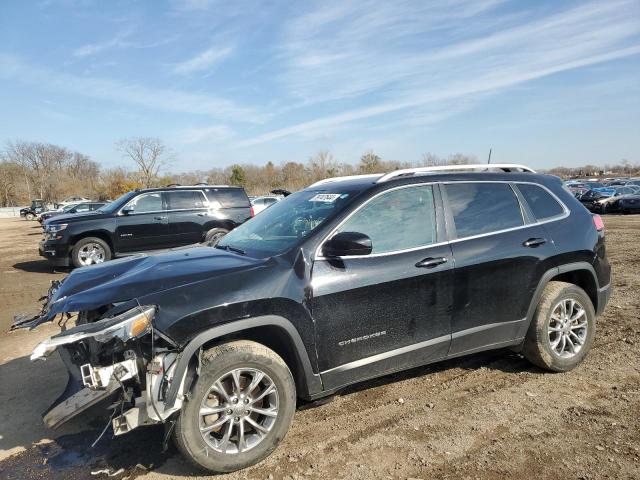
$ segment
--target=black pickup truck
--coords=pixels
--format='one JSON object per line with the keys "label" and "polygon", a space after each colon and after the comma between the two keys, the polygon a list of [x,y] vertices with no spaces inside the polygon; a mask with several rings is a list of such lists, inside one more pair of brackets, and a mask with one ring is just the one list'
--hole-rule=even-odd
{"label": "black pickup truck", "polygon": [[214,244],[227,233],[251,217],[252,213],[250,202],[242,187],[198,185],[147,189],[132,191],[95,211],[72,215],[59,215],[44,222],[45,235],[39,246],[39,253],[55,265],[80,267],[104,262],[121,255],[188,245],[205,241]]}

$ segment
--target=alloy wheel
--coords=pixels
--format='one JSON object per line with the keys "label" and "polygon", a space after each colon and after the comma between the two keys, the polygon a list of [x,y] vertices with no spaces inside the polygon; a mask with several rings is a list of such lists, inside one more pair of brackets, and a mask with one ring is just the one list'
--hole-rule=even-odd
{"label": "alloy wheel", "polygon": [[247,451],[259,445],[275,425],[279,407],[277,387],[271,378],[265,373],[257,369],[249,368],[238,368],[224,374],[209,387],[201,402],[199,413],[199,426],[202,437],[209,446],[217,452],[233,454]]}
{"label": "alloy wheel", "polygon": [[78,253],[79,263],[85,266],[96,264],[103,263],[105,259],[106,253],[104,249],[101,245],[97,243],[92,242],[82,246]]}
{"label": "alloy wheel", "polygon": [[555,355],[561,358],[571,358],[580,352],[587,338],[588,321],[586,311],[580,303],[573,299],[569,298],[562,300],[553,308],[549,322],[548,329],[549,340],[551,348]]}

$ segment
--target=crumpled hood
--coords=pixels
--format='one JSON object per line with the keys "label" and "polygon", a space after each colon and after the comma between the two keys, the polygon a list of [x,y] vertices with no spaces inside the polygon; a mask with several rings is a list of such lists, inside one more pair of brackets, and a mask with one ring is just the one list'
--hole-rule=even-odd
{"label": "crumpled hood", "polygon": [[105,305],[122,302],[209,279],[238,270],[248,270],[263,265],[265,260],[252,258],[209,247],[193,247],[164,253],[147,255],[143,254],[77,269],[67,276],[52,296],[49,303],[49,310],[40,323],[50,320],[59,313],[89,310]]}

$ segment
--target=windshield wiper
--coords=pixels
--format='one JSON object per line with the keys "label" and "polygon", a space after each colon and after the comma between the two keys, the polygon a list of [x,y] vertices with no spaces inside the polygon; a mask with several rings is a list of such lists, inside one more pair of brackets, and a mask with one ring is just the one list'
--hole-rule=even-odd
{"label": "windshield wiper", "polygon": [[214,247],[217,248],[222,249],[227,251],[231,251],[235,253],[237,253],[241,255],[246,255],[245,251],[239,248],[233,247],[229,245],[219,245],[219,244]]}

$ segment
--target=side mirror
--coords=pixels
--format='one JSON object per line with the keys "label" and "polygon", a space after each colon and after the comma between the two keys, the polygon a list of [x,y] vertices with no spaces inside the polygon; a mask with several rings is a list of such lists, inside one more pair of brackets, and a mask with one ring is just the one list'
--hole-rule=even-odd
{"label": "side mirror", "polygon": [[372,252],[372,244],[371,240],[367,235],[357,232],[342,232],[337,234],[325,243],[323,246],[322,252],[325,257],[339,257],[344,256],[367,255]]}
{"label": "side mirror", "polygon": [[134,213],[135,209],[133,205],[128,205],[124,207],[121,212],[124,215],[128,215]]}

